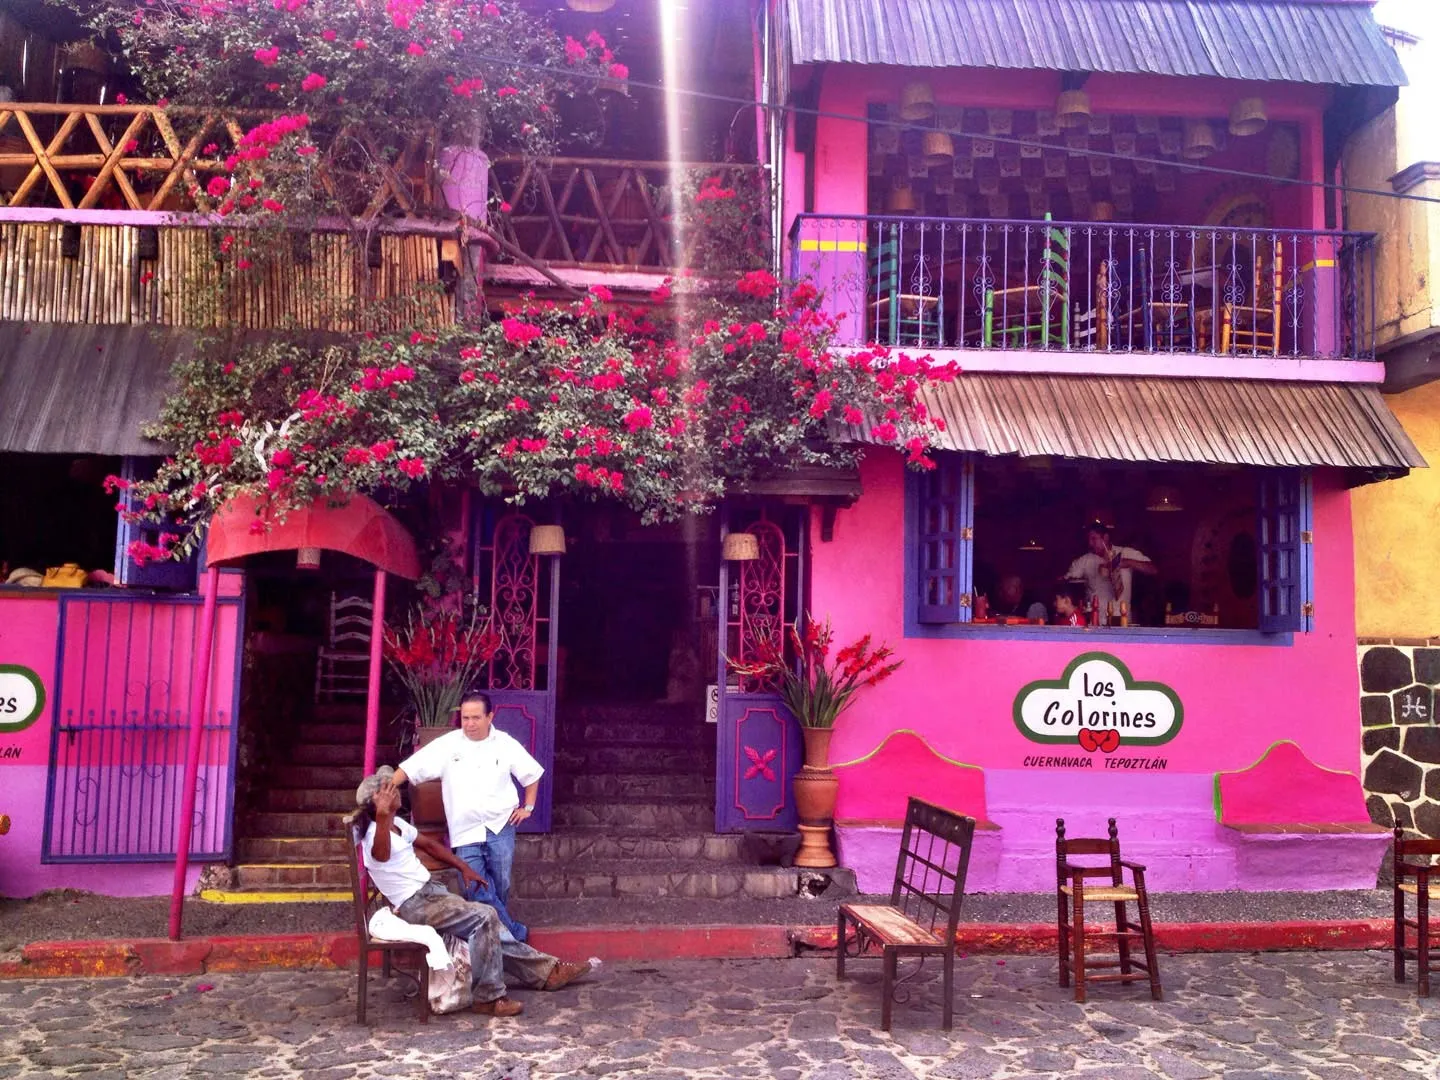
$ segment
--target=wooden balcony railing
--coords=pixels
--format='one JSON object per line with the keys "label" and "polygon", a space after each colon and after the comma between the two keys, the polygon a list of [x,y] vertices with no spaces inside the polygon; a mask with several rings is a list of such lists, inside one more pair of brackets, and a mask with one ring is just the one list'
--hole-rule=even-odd
{"label": "wooden balcony railing", "polygon": [[[142,105],[60,105],[9,103],[0,105],[0,207],[39,207],[149,211],[191,211],[197,208],[192,192],[202,187],[209,176],[224,172],[224,159],[246,130],[270,116],[266,114]],[[320,152],[311,158],[317,184],[352,218],[443,216],[428,132],[416,132],[403,148],[384,148],[364,129],[348,128],[338,132],[313,131]]]}
{"label": "wooden balcony railing", "polygon": [[1132,352],[1361,360],[1374,359],[1374,234],[1333,231],[916,217],[800,214],[790,232],[790,272],[821,287],[829,310],[847,315],[840,325],[845,344],[1077,353]]}
{"label": "wooden balcony railing", "polygon": [[232,275],[223,290],[218,288],[222,264],[217,259],[218,230],[201,226],[144,226],[0,221],[0,320],[109,324],[140,323],[193,327],[225,325],[257,329],[300,328],[337,331],[392,330],[411,325],[440,325],[454,318],[455,300],[440,283],[438,241],[434,236],[400,232],[379,234],[369,243],[351,233],[297,233],[289,251],[273,254],[250,270]]}
{"label": "wooden balcony railing", "polygon": [[502,158],[492,161],[490,187],[509,208],[490,223],[508,243],[538,262],[613,270],[668,270],[690,264],[693,244],[687,242],[685,251],[676,252],[673,219],[674,176],[718,178],[724,187],[742,187],[741,179],[755,176],[759,166],[736,163],[686,163],[674,172],[668,163],[565,158],[546,159]]}

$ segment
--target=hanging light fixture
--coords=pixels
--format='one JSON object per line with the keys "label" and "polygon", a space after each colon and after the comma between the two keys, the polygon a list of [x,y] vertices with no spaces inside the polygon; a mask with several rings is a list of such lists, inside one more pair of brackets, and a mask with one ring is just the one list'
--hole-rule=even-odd
{"label": "hanging light fixture", "polygon": [[1263,99],[1255,97],[1238,100],[1232,107],[1229,114],[1228,130],[1230,134],[1241,137],[1257,134],[1267,126],[1268,117]]}
{"label": "hanging light fixture", "polygon": [[1081,89],[1063,90],[1058,96],[1055,113],[1058,126],[1064,129],[1088,126],[1091,113],[1089,95]]}
{"label": "hanging light fixture", "polygon": [[1031,538],[1021,544],[1018,550],[1026,552],[1040,552],[1045,550],[1044,545],[1034,538]]}
{"label": "hanging light fixture", "polygon": [[754,561],[760,558],[758,539],[753,533],[745,532],[737,532],[726,535],[722,547],[722,559],[726,561]]}
{"label": "hanging light fixture", "polygon": [[1158,485],[1152,488],[1147,499],[1146,510],[1153,512],[1177,512],[1183,510],[1181,498],[1177,489],[1171,486],[1163,485]]}
{"label": "hanging light fixture", "polygon": [[935,103],[933,91],[928,83],[921,81],[907,83],[902,90],[900,109],[901,118],[908,121],[926,120],[935,116]]}
{"label": "hanging light fixture", "polygon": [[566,553],[566,543],[563,527],[556,525],[536,525],[531,528],[529,538],[529,555],[558,556]]}
{"label": "hanging light fixture", "polygon": [[1115,218],[1115,206],[1109,201],[1097,201],[1091,205],[1091,221],[1096,222],[1113,222]]}
{"label": "hanging light fixture", "polygon": [[953,140],[950,134],[944,131],[930,131],[925,133],[922,142],[922,151],[924,162],[927,167],[932,167],[948,165],[952,162],[955,155],[955,150]]}
{"label": "hanging light fixture", "polygon": [[297,551],[296,563],[297,569],[313,571],[319,569],[321,564],[321,549],[317,547],[299,547]]}
{"label": "hanging light fixture", "polygon": [[1185,159],[1194,161],[1203,160],[1216,150],[1218,146],[1214,131],[1207,121],[1186,121],[1184,129],[1184,137],[1182,155]]}
{"label": "hanging light fixture", "polygon": [[886,212],[892,214],[911,214],[916,212],[917,204],[914,192],[909,183],[903,183],[892,188],[888,195],[886,205]]}
{"label": "hanging light fixture", "polygon": [[586,13],[603,13],[614,6],[615,0],[566,0],[567,7],[574,11]]}

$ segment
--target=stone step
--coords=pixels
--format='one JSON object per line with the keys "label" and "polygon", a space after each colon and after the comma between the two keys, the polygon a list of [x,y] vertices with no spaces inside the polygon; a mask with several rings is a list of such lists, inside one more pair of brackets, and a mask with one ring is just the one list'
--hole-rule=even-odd
{"label": "stone step", "polygon": [[[795,868],[766,867],[712,860],[637,859],[525,864],[512,880],[512,893],[516,898],[539,900],[570,898],[642,897],[649,898],[672,897],[721,899],[742,898],[765,900],[793,899],[802,895],[802,876],[809,872]],[[853,895],[855,888],[853,874],[845,870],[828,871],[836,879],[827,895]]]}
{"label": "stone step", "polygon": [[672,746],[699,747],[715,739],[715,729],[702,721],[680,725],[638,720],[589,722],[581,726],[569,726],[557,729],[557,742],[569,746],[619,746],[635,744],[654,746]]}
{"label": "stone step", "polygon": [[262,804],[266,810],[276,812],[338,811],[344,814],[356,809],[354,785],[343,788],[302,787],[298,788],[272,788],[262,794]]}
{"label": "stone step", "polygon": [[638,721],[679,726],[694,724],[703,726],[704,706],[701,701],[670,704],[654,702],[622,702],[581,704],[566,702],[557,707],[557,723],[564,728],[596,723],[608,724]]}
{"label": "stone step", "polygon": [[364,751],[360,741],[352,744],[300,743],[291,748],[288,755],[292,763],[311,765],[340,765],[352,767],[358,771],[363,764]]}
{"label": "stone step", "polygon": [[557,770],[554,780],[556,801],[577,802],[598,797],[619,797],[638,798],[656,796],[688,796],[707,799],[713,803],[715,784],[713,772],[706,774],[651,772],[629,773],[600,773],[585,771],[571,771],[561,772]]}
{"label": "stone step", "polygon": [[236,857],[242,863],[302,863],[343,860],[347,855],[349,846],[344,837],[339,835],[332,837],[248,837],[238,840]]}
{"label": "stone step", "polygon": [[296,728],[296,744],[318,744],[363,745],[364,740],[365,726],[363,720],[358,723],[303,723]]}
{"label": "stone step", "polygon": [[344,838],[343,814],[334,812],[269,812],[250,813],[245,820],[245,832],[253,836],[264,837],[317,838]]}
{"label": "stone step", "polygon": [[545,834],[523,834],[517,837],[516,865],[551,862],[568,863],[583,860],[592,862],[627,859],[690,861],[697,860],[738,861],[744,849],[742,836],[738,834],[714,834],[700,830],[690,832],[604,829],[573,829]]}
{"label": "stone step", "polygon": [[348,787],[353,795],[354,787],[359,784],[360,776],[358,768],[347,764],[303,765],[286,764],[273,767],[270,772],[269,786],[276,789],[326,788],[339,789]]}
{"label": "stone step", "polygon": [[367,706],[363,700],[354,700],[331,703],[317,703],[311,706],[309,712],[315,721],[325,723],[358,723],[363,725]]}
{"label": "stone step", "polygon": [[715,756],[714,747],[657,746],[641,744],[626,744],[610,746],[573,746],[562,743],[556,748],[555,761],[557,771],[604,773],[664,772],[713,775]]}
{"label": "stone step", "polygon": [[713,827],[715,813],[713,800],[708,798],[679,797],[669,798],[653,797],[641,800],[617,799],[578,803],[556,803],[553,808],[553,828],[560,830],[575,828],[602,827],[630,831],[697,831]]}
{"label": "stone step", "polygon": [[315,888],[333,889],[350,885],[349,869],[345,861],[305,863],[242,863],[235,868],[237,887],[242,890],[296,889]]}

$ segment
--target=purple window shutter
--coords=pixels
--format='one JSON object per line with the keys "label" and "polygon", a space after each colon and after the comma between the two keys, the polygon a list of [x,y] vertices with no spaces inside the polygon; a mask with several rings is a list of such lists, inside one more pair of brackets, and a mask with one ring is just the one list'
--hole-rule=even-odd
{"label": "purple window shutter", "polygon": [[1305,593],[1307,552],[1302,541],[1302,519],[1307,517],[1305,503],[1306,488],[1299,470],[1264,470],[1259,481],[1257,525],[1258,574],[1260,606],[1259,629],[1265,632],[1291,632],[1305,629],[1307,600]]}
{"label": "purple window shutter", "polygon": [[941,453],[936,468],[918,478],[917,518],[914,535],[917,573],[917,616],[919,622],[929,624],[968,622],[971,616],[970,594],[973,505],[973,469],[967,456]]}

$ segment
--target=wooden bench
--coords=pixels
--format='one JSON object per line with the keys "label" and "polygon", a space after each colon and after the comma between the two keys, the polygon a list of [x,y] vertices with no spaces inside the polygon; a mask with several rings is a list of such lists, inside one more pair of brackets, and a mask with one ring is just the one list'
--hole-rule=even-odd
{"label": "wooden bench", "polygon": [[837,979],[844,979],[848,930],[854,927],[857,957],[873,947],[881,951],[883,964],[881,1030],[890,1031],[897,963],[901,956],[941,955],[943,964],[943,1028],[953,1027],[953,990],[956,932],[976,824],[975,820],[912,797],[908,803],[890,904],[843,904],[838,911]]}

